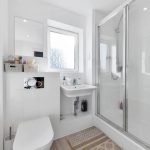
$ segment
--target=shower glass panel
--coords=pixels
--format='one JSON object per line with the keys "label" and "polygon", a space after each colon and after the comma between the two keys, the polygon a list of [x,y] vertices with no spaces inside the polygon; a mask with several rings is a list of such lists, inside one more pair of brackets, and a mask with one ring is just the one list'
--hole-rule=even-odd
{"label": "shower glass panel", "polygon": [[137,0],[132,2],[129,6],[129,47],[128,54],[127,75],[127,79],[128,101],[128,132],[137,137],[137,138],[150,145],[150,133],[149,135],[150,127],[150,116],[149,118],[150,112],[150,18],[150,0]]}
{"label": "shower glass panel", "polygon": [[116,125],[122,128],[123,128],[123,118],[124,88],[125,87],[124,80],[124,70],[123,43],[123,36],[124,38],[123,31],[124,27],[123,24],[124,17],[123,12],[123,10],[106,22],[100,26],[100,48],[99,52],[100,56],[100,71],[98,77],[99,75],[99,97],[98,102],[99,100],[99,106],[98,111],[99,115],[110,121]]}

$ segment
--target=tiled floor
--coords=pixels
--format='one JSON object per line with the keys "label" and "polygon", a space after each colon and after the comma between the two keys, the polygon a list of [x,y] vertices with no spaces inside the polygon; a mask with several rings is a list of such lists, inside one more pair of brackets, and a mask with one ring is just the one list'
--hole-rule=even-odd
{"label": "tiled floor", "polygon": [[65,137],[57,140],[53,143],[51,150],[123,150],[118,146],[109,138],[101,131],[95,127],[92,127],[87,129],[71,135]]}

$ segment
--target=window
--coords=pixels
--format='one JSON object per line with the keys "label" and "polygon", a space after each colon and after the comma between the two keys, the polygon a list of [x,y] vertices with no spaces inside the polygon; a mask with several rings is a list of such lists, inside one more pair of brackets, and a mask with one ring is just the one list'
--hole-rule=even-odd
{"label": "window", "polygon": [[49,46],[49,65],[51,69],[75,70],[78,70],[79,60],[79,55],[78,57],[79,49],[79,37],[78,33],[73,33],[73,32],[60,29],[50,27],[49,30],[48,35],[49,33],[49,42],[48,40]]}

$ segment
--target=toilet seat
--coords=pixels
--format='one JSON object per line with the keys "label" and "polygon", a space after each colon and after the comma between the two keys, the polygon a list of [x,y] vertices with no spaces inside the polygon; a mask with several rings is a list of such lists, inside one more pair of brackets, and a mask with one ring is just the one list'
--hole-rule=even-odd
{"label": "toilet seat", "polygon": [[54,134],[50,120],[48,117],[44,117],[46,118],[42,118],[34,120],[21,123],[18,128],[14,142],[13,146],[13,150],[38,150],[42,149],[48,145],[51,145],[54,137]]}

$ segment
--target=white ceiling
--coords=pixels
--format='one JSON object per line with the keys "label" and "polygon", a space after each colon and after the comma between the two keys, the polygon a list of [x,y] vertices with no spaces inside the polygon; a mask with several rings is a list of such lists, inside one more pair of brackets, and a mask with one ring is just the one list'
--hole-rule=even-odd
{"label": "white ceiling", "polygon": [[111,11],[121,4],[127,0],[42,0],[40,1],[44,1],[62,8],[84,15],[88,15],[87,14],[90,10],[95,9],[99,10],[105,13],[107,13]]}

